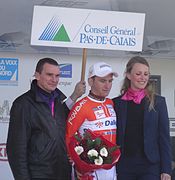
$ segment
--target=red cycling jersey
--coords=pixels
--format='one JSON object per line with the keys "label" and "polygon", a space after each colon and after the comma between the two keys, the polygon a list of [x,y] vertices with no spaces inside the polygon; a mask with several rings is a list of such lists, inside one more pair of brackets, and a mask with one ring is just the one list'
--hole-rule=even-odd
{"label": "red cycling jersey", "polygon": [[68,144],[69,142],[71,137],[77,132],[78,132],[83,135],[84,131],[84,130],[89,129],[98,134],[102,135],[107,139],[115,144],[116,142],[116,114],[113,108],[113,102],[112,100],[107,98],[103,101],[99,101],[91,98],[92,97],[87,96],[82,99],[75,104],[71,110],[68,117],[67,127],[66,136],[66,140]]}

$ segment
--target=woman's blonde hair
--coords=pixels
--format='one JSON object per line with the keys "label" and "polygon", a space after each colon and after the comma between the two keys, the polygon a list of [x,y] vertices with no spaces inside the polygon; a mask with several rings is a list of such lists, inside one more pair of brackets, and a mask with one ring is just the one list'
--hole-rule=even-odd
{"label": "woman's blonde hair", "polygon": [[[128,62],[126,66],[126,70],[125,73],[131,73],[131,71],[133,67],[136,63],[144,64],[145,65],[149,68],[150,67],[146,59],[140,56],[135,56],[131,58]],[[145,90],[146,96],[149,102],[149,110],[155,109],[154,108],[154,101],[155,91],[150,81],[151,80],[149,80],[145,88]],[[120,91],[121,95],[122,95],[127,91],[131,84],[130,80],[129,80],[126,75],[123,82],[123,84]]]}

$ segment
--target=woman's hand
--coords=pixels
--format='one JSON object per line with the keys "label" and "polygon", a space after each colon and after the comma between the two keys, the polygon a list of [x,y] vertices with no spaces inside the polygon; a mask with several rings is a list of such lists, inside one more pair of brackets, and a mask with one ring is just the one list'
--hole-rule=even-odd
{"label": "woman's hand", "polygon": [[161,180],[171,180],[171,176],[169,174],[163,173],[161,175]]}

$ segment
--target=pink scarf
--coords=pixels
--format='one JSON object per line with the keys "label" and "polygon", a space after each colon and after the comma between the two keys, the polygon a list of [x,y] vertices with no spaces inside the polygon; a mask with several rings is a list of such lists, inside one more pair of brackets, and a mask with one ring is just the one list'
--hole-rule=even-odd
{"label": "pink scarf", "polygon": [[126,101],[131,100],[133,100],[136,104],[140,104],[142,99],[144,98],[146,94],[145,95],[145,90],[144,89],[137,91],[132,90],[134,89],[129,88],[122,97],[121,99],[124,100],[128,100]]}

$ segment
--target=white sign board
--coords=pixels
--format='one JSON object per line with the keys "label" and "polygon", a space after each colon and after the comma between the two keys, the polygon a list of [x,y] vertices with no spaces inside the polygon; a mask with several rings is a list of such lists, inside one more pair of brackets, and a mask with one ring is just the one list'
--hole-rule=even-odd
{"label": "white sign board", "polygon": [[175,118],[170,118],[170,135],[174,137],[175,137]]}
{"label": "white sign board", "polygon": [[115,50],[134,51],[142,51],[143,38],[144,30],[145,14],[139,13],[120,12],[112,11],[95,10],[85,9],[63,8],[58,7],[40,6],[34,6],[31,40],[31,45],[46,46],[65,47],[84,48],[107,49]]}

